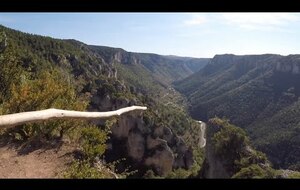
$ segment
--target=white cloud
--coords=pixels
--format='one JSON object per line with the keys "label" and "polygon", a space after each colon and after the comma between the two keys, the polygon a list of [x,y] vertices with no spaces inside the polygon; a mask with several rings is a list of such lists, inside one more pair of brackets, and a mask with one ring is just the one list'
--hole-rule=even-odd
{"label": "white cloud", "polygon": [[201,25],[207,22],[208,21],[207,17],[206,17],[203,15],[193,15],[192,18],[189,19],[184,21],[184,24],[188,26],[194,26]]}
{"label": "white cloud", "polygon": [[287,24],[292,22],[296,22],[300,20],[299,14],[287,13],[225,13],[221,15],[221,19],[227,24],[239,27],[244,29],[255,30],[273,30],[282,28],[287,25]]}

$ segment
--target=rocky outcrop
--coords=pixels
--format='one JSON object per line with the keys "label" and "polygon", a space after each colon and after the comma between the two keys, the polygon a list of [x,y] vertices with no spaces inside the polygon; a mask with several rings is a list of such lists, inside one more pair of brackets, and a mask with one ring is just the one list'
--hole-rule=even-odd
{"label": "rocky outcrop", "polygon": [[[119,117],[117,123],[111,127],[111,136],[107,146],[106,157],[107,161],[112,161],[124,158],[126,158],[128,165],[132,166],[132,169],[136,169],[140,171],[142,176],[144,171],[151,169],[157,174],[163,176],[167,174],[175,168],[182,168],[189,169],[193,163],[193,156],[192,149],[188,147],[182,139],[173,133],[173,132],[170,128],[163,126],[157,126],[154,124],[146,124],[143,119],[143,115],[138,112],[131,112],[131,113],[123,115]],[[95,82],[100,84],[98,90],[92,90],[87,86],[84,90],[91,93],[90,111],[106,111],[118,109],[132,105],[136,105],[137,103],[135,99],[121,98],[122,97],[116,98],[108,93],[106,93],[104,88],[100,87],[101,84],[107,83],[107,81],[99,81]],[[126,87],[120,83],[116,82],[115,84],[109,84],[119,91],[125,90]],[[95,122],[96,124],[103,125],[104,121],[100,120]]]}
{"label": "rocky outcrop", "polygon": [[208,125],[206,134],[207,140],[205,154],[205,159],[202,167],[199,173],[198,177],[203,178],[255,178],[259,177],[270,178],[274,177],[273,168],[272,170],[271,165],[267,158],[263,153],[258,151],[251,147],[250,143],[245,131],[231,124],[226,120],[218,118],[213,118],[208,121]]}
{"label": "rocky outcrop", "polygon": [[213,146],[212,138],[214,134],[218,132],[221,128],[222,127],[216,126],[210,125],[210,126],[206,128],[206,138],[205,155],[205,159],[203,163],[203,165],[200,171],[199,176],[201,178],[229,178],[230,176],[229,172],[228,172],[224,166],[226,163],[218,157],[215,153]]}
{"label": "rocky outcrop", "polygon": [[131,159],[130,165],[136,168],[141,168],[152,169],[156,173],[163,176],[169,173],[174,168],[182,168],[189,169],[193,163],[193,157],[192,150],[185,145],[184,141],[172,132],[170,128],[159,126],[146,126],[142,116],[138,116],[126,115],[128,116],[123,116],[118,120],[118,124],[112,127],[111,147],[110,152],[113,152],[123,147],[122,153],[118,155],[119,158],[123,157]]}
{"label": "rocky outcrop", "polygon": [[116,52],[113,56],[110,62],[112,62],[110,63],[116,62],[124,64],[136,64],[140,63],[140,59],[139,61],[132,53],[124,51],[125,50],[120,50]]}
{"label": "rocky outcrop", "polygon": [[284,57],[279,61],[277,62],[276,67],[276,71],[284,72],[288,72],[294,74],[299,74],[300,72],[300,57],[296,55],[289,55],[291,56]]}
{"label": "rocky outcrop", "polygon": [[148,166],[152,166],[159,175],[165,175],[169,173],[172,170],[173,166],[174,159],[174,155],[171,149],[165,144],[164,143],[164,147],[160,150],[161,149],[155,149],[155,151],[153,155],[146,158],[145,161],[145,165]]}

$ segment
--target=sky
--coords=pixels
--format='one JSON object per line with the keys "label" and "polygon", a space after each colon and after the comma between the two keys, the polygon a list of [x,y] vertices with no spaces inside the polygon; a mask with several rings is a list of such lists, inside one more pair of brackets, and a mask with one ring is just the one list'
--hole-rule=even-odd
{"label": "sky", "polygon": [[211,57],[217,54],[224,54],[228,53],[238,55],[271,53],[284,55],[300,53],[300,13],[0,13],[0,24],[15,29],[25,32],[62,39],[75,39],[90,45],[99,45],[122,48],[128,51],[134,52],[155,53],[165,55],[171,55],[206,58]]}

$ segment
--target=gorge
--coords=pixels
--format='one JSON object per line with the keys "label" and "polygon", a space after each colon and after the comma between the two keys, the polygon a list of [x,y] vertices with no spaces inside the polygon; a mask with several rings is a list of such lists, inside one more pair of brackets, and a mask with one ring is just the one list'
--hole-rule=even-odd
{"label": "gorge", "polygon": [[[91,122],[72,120],[60,120],[24,125],[1,131],[1,146],[6,147],[10,145],[20,152],[38,148],[53,147],[58,148],[63,145],[76,147],[72,152],[73,162],[66,176],[74,178],[110,177],[103,172],[96,169],[100,162],[118,175],[124,175],[128,178],[186,178],[190,177],[207,178],[256,177],[257,173],[247,173],[248,171],[257,170],[264,174],[259,177],[275,178],[281,175],[275,173],[271,165],[278,169],[299,170],[299,110],[300,78],[299,70],[300,62],[299,55],[280,56],[271,54],[238,56],[230,54],[217,55],[212,58],[193,58],[128,52],[120,48],[88,45],[76,40],[61,40],[37,35],[33,35],[0,26],[0,88],[0,111],[1,115],[40,110],[51,108],[93,112],[103,112],[112,111],[135,105],[148,107],[144,112],[132,112],[107,119],[96,119]],[[232,152],[229,145],[237,148],[241,153]],[[266,157],[258,151],[266,152]]]}

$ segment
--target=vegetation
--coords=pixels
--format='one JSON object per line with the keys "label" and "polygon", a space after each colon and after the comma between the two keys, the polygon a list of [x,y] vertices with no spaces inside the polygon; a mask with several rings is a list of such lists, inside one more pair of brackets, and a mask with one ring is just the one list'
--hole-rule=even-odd
{"label": "vegetation", "polygon": [[[200,169],[201,169],[204,159],[204,150],[199,148],[199,147],[194,145],[193,148],[194,163],[191,168],[187,170],[182,168],[175,169],[166,176],[167,180],[168,178],[173,179],[179,179],[192,178],[196,178]],[[154,177],[155,179],[155,176]]]}
{"label": "vegetation", "polygon": [[[45,109],[53,107],[55,108],[81,111],[88,110],[107,111],[130,105],[138,104],[149,107],[143,118],[148,127],[161,126],[167,126],[174,132],[186,139],[189,145],[195,146],[197,140],[192,133],[198,131],[197,126],[180,105],[176,104],[177,101],[183,101],[180,95],[167,87],[179,74],[183,77],[192,72],[190,68],[200,68],[202,64],[196,59],[186,59],[178,60],[158,55],[160,61],[157,65],[158,72],[155,76],[151,73],[155,66],[155,60],[151,59],[157,55],[147,55],[144,60],[143,55],[124,52],[129,59],[121,59],[121,62],[116,62],[115,55],[121,50],[112,48],[90,46],[74,40],[60,40],[42,36],[27,34],[0,26],[0,114],[5,114]],[[78,146],[80,158],[75,160],[66,173],[65,177],[84,178],[101,178],[107,176],[104,170],[97,168],[97,160],[104,160],[103,156],[106,150],[106,142],[109,138],[110,134],[109,128],[118,124],[114,118],[96,126],[88,122],[74,119],[49,121],[24,125],[1,131],[1,141],[16,143],[17,147],[26,147],[30,149],[45,147],[49,145],[57,147],[67,142]],[[161,68],[172,63],[180,70],[173,69],[167,72]],[[199,161],[192,169],[197,171],[200,167],[202,156],[199,156]],[[134,65],[136,59],[141,60],[140,64]],[[167,79],[160,83],[156,83],[163,78]],[[120,176],[128,176],[131,171],[127,174],[120,174]],[[152,68],[144,67],[150,63]],[[104,168],[108,167],[110,163],[106,163]],[[173,104],[163,105],[168,102]]]}
{"label": "vegetation", "polygon": [[[89,97],[85,94],[79,93],[82,88],[82,83],[86,73],[79,74],[79,70],[83,68],[84,63],[80,61],[84,59],[88,61],[83,52],[79,50],[71,43],[38,36],[22,34],[16,31],[0,27],[5,33],[5,40],[7,43],[0,55],[0,83],[1,87],[0,98],[0,114],[6,114],[45,109],[53,107],[60,109],[75,110],[82,111],[86,110],[89,104]],[[18,146],[27,148],[29,151],[49,145],[60,146],[66,138],[73,143],[79,145],[79,149],[84,156],[81,160],[75,161],[70,168],[68,176],[73,178],[76,172],[78,177],[105,177],[102,171],[94,167],[93,163],[96,158],[101,158],[105,150],[107,137],[107,132],[85,121],[70,119],[68,120],[56,120],[24,125],[1,131],[1,140],[17,142]],[[72,55],[68,61],[66,57],[71,54],[75,54],[72,59]],[[81,57],[74,60],[76,56]],[[78,67],[73,64],[78,63]]]}
{"label": "vegetation", "polygon": [[288,170],[277,170],[272,167],[271,162],[267,158],[265,154],[261,152],[256,150],[251,146],[250,141],[246,134],[244,130],[229,123],[229,119],[221,119],[216,117],[209,120],[208,125],[208,135],[211,136],[211,142],[213,154],[214,157],[221,162],[226,171],[231,178],[295,178],[299,177],[299,172]]}
{"label": "vegetation", "polygon": [[225,55],[216,55],[207,66],[198,72],[181,81],[175,82],[176,89],[187,96],[191,105],[189,109],[192,117],[205,121],[215,116],[228,118],[234,124],[241,127],[247,131],[252,140],[253,145],[259,150],[265,152],[276,168],[288,168],[299,163],[300,152],[298,151],[300,144],[298,136],[299,132],[299,124],[300,120],[299,115],[300,75],[286,69],[293,68],[293,65],[298,64],[299,55],[282,56],[276,55],[266,54],[264,55],[243,56]]}
{"label": "vegetation", "polygon": [[275,173],[274,174],[274,169],[270,168],[264,169],[258,165],[257,164],[253,164],[249,166],[241,169],[238,173],[237,173],[231,178],[254,178],[252,179],[259,178],[273,178]]}
{"label": "vegetation", "polygon": [[[195,72],[199,70],[208,63],[209,59],[203,58],[176,57],[174,56],[163,56],[155,54],[143,53],[135,53],[127,52],[122,49],[118,48],[112,48],[101,46],[89,46],[92,50],[102,56],[106,62],[111,63],[117,64],[118,69],[121,78],[129,79],[136,83],[130,83],[135,86],[141,88],[140,87],[149,92],[151,91],[147,89],[155,86],[159,89],[161,86],[166,87],[174,81],[182,79]],[[145,81],[137,80],[134,79],[145,79]]]}
{"label": "vegetation", "polygon": [[99,156],[103,155],[103,154],[105,151],[106,146],[105,145],[107,139],[107,135],[104,131],[100,130],[96,127],[90,127],[86,128],[83,128],[81,134],[81,144],[83,151],[84,154],[87,159],[89,159],[93,160]]}
{"label": "vegetation", "polygon": [[68,169],[63,175],[64,178],[80,179],[89,178],[95,178],[99,179],[104,178],[112,178],[111,174],[104,170],[98,171],[100,170],[94,167],[86,160],[81,161],[75,160]]}
{"label": "vegetation", "polygon": [[[166,178],[182,178],[195,177],[202,166],[204,158],[204,151],[198,147],[200,129],[198,123],[190,117],[184,107],[185,99],[169,86],[178,78],[183,78],[205,65],[210,60],[202,59],[182,58],[149,54],[128,53],[123,50],[116,48],[90,46],[74,40],[61,40],[35,35],[26,34],[0,26],[0,114],[5,114],[51,108],[65,109],[82,111],[87,110],[107,111],[134,104],[144,105],[150,108],[140,117],[149,129],[159,126],[165,126],[183,139],[188,146],[192,147],[195,162],[191,169],[187,170],[182,168],[174,169]],[[233,66],[240,59],[230,58],[231,63],[224,64],[219,60],[214,60],[198,73],[181,82],[174,82],[180,91],[189,96],[192,106],[191,112],[193,117],[205,120],[216,115],[221,116],[225,115],[235,124],[239,124],[249,132],[258,148],[265,151],[280,166],[289,166],[297,170],[299,164],[297,151],[299,146],[297,135],[299,131],[298,119],[299,97],[298,76],[280,75],[267,69],[255,68],[246,64],[241,66]],[[67,178],[112,178],[116,172],[119,177],[127,177],[134,173],[136,168],[132,171],[127,169],[122,173],[116,169],[117,162],[105,163],[104,155],[107,147],[106,143],[110,136],[110,128],[118,124],[117,119],[113,118],[106,121],[97,121],[97,125],[84,121],[74,119],[50,121],[24,125],[10,129],[0,131],[1,141],[11,142],[28,147],[51,145],[58,146],[67,141],[78,146],[77,157],[63,176]],[[277,176],[279,172],[271,168],[266,156],[262,153],[251,148],[249,139],[246,135],[245,131],[230,124],[228,120],[223,120],[216,118],[211,120],[211,125],[222,126],[221,130],[214,135],[213,140],[215,153],[226,161],[226,167],[231,171],[234,178],[271,178]],[[162,178],[149,169],[145,169],[144,178]],[[267,62],[275,56],[265,55],[252,60],[255,63],[262,59]],[[290,177],[297,177],[299,173],[291,173]],[[122,163],[124,168],[131,166]],[[261,140],[264,135],[266,141]],[[275,158],[281,161],[277,162]]]}
{"label": "vegetation", "polygon": [[212,142],[214,154],[223,162],[227,172],[232,176],[238,173],[235,177],[239,177],[243,176],[250,175],[249,172],[253,170],[256,171],[265,170],[258,165],[264,165],[269,170],[269,162],[264,154],[251,148],[249,139],[246,134],[246,132],[242,129],[230,124],[228,120],[224,119],[216,118],[211,118],[208,123],[210,130],[216,130],[216,132],[212,134]]}

